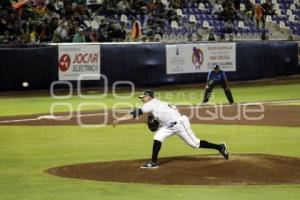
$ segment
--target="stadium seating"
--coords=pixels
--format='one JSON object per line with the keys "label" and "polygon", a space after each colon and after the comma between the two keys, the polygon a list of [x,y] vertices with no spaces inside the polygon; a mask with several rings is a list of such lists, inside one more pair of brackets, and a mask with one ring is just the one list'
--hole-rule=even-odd
{"label": "stadium seating", "polygon": [[[266,27],[258,27],[255,21],[244,14],[246,10],[245,1],[242,0],[238,12],[242,13],[243,19],[235,20],[234,24],[236,28],[236,39],[260,39],[260,35],[263,33],[272,33],[270,39],[286,39],[287,34],[291,34],[300,35],[300,24],[298,20],[300,19],[300,6],[296,4],[298,0],[272,0],[273,7],[277,15],[268,15],[265,17]],[[178,39],[182,39],[189,35],[200,33],[199,29],[213,29],[215,34],[220,37],[222,35],[226,34],[225,29],[225,21],[214,15],[212,15],[213,4],[209,1],[203,1],[203,3],[188,3],[182,8],[176,10],[177,16],[181,17],[181,21],[174,20],[171,22],[166,21],[165,34],[161,37],[165,40],[171,37],[173,41],[176,41],[176,35]],[[251,2],[261,4],[265,3],[265,0],[251,0]],[[171,2],[165,0],[162,2],[166,5]],[[139,20],[143,23],[143,19],[139,16]],[[189,27],[193,24],[193,28]],[[125,21],[124,19],[120,21]]]}
{"label": "stadium seating", "polygon": [[[264,17],[265,23],[265,27],[261,22],[258,27],[255,19],[249,17],[247,0],[240,0],[239,9],[234,11],[235,15],[233,19],[233,27],[229,28],[223,13],[219,14],[212,14],[215,0],[210,0],[192,1],[192,0],[178,7],[173,10],[174,16],[168,19],[160,19],[162,15],[154,16],[149,15],[150,11],[140,12],[139,9],[135,12],[131,12],[125,11],[121,12],[117,10],[98,10],[97,5],[95,10],[91,9],[92,20],[85,20],[83,24],[80,20],[88,16],[81,16],[77,22],[86,27],[92,29],[99,27],[102,19],[108,24],[123,24],[128,34],[132,28],[133,19],[139,21],[146,33],[151,33],[153,37],[156,34],[160,34],[162,40],[166,41],[168,38],[173,41],[180,41],[187,38],[197,39],[197,37],[189,37],[192,35],[202,34],[203,38],[207,38],[207,35],[212,29],[217,39],[231,34],[235,34],[235,39],[245,40],[250,39],[259,39],[262,33],[270,35],[270,39],[286,39],[291,35],[300,37],[300,0],[271,0],[275,14],[267,15]],[[171,9],[172,2],[169,0],[161,0],[162,4],[166,6],[165,12]],[[254,4],[263,4],[267,0],[249,0]],[[148,19],[153,19],[157,24],[149,28],[148,23]],[[95,1],[88,1],[90,8],[96,4]],[[112,9],[116,9],[115,6],[111,6]],[[42,18],[35,20],[40,22]],[[50,35],[53,36],[53,31]]]}

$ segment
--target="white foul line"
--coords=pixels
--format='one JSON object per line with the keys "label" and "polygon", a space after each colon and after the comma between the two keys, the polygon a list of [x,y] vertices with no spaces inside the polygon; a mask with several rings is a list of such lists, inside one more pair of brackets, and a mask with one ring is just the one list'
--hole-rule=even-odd
{"label": "white foul line", "polygon": [[[300,100],[298,99],[296,100],[288,100],[272,101],[248,102],[240,102],[235,104],[238,105],[250,105],[267,104],[271,105],[276,104],[281,104],[292,103],[296,103],[300,102]],[[217,104],[210,103],[212,104],[207,103],[209,104],[199,104],[195,106],[180,106],[179,108],[202,108],[219,107],[230,107],[234,105],[226,104]]]}
{"label": "white foul line", "polygon": [[14,123],[21,122],[34,121],[41,120],[37,117],[35,118],[22,119],[14,120],[8,120],[0,121],[0,123]]}
{"label": "white foul line", "polygon": [[21,122],[36,121],[45,119],[52,120],[68,120],[75,117],[80,117],[97,116],[106,115],[109,113],[96,113],[94,114],[84,114],[64,116],[47,115],[43,115],[33,118],[28,118],[12,120],[6,120],[0,121],[0,125],[2,123],[14,123]]}

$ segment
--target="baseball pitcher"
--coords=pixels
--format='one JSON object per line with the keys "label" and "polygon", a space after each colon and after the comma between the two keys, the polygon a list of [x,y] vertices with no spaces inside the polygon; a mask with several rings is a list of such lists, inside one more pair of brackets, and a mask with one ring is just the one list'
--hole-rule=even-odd
{"label": "baseball pitcher", "polygon": [[161,145],[164,140],[173,135],[177,135],[178,136],[189,145],[194,148],[203,148],[214,149],[220,152],[220,153],[226,160],[229,159],[229,153],[225,143],[218,144],[214,144],[209,142],[205,140],[201,140],[197,138],[191,129],[189,119],[185,115],[181,115],[177,109],[173,106],[167,103],[154,98],[154,94],[153,91],[147,90],[139,97],[143,103],[142,107],[131,112],[127,114],[122,117],[115,119],[113,123],[114,128],[119,122],[135,118],[140,115],[147,113],[153,117],[148,117],[148,126],[152,128],[152,131],[155,131],[150,123],[156,122],[157,130],[154,136],[154,140],[152,152],[152,159],[140,168],[147,169],[158,168],[158,155],[161,148]]}

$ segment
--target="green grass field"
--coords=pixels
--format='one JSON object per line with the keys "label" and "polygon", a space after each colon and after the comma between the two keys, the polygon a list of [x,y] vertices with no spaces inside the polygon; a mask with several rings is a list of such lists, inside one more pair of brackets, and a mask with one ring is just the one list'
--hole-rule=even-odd
{"label": "green grass field", "polygon": [[[28,114],[43,113],[48,113],[52,103],[68,103],[72,106],[73,110],[78,110],[80,103],[90,103],[92,106],[84,106],[82,110],[96,109],[103,108],[98,105],[99,103],[107,105],[108,109],[114,106],[119,107],[128,107],[128,103],[138,106],[140,103],[137,97],[142,91],[137,91],[132,98],[125,100],[116,99],[110,92],[106,98],[98,100],[96,99],[82,99],[77,96],[74,96],[69,99],[59,100],[48,97],[5,97],[0,97],[0,116]],[[296,84],[276,85],[247,87],[236,87],[232,88],[233,95],[236,102],[251,102],[273,100],[277,100],[300,99],[300,83]],[[203,88],[193,89],[186,88],[188,89],[162,91],[160,90],[156,91],[156,95],[162,99],[174,104],[191,104],[195,105],[202,101]],[[217,87],[214,91],[215,95],[209,102],[228,103],[222,89]],[[60,106],[54,111],[67,111],[67,106]],[[124,97],[131,96],[127,93],[120,93],[119,96]],[[93,98],[99,97],[99,95],[91,94]]]}
{"label": "green grass field", "polygon": [[[99,128],[82,128],[75,126],[0,126],[0,200],[81,200],[98,199],[102,200],[111,199],[170,199],[174,200],[185,199],[198,199],[209,200],[213,199],[232,200],[249,200],[256,199],[277,200],[281,199],[290,200],[300,199],[300,185],[284,185],[250,186],[241,185],[229,186],[167,186],[140,184],[130,184],[101,182],[71,179],[56,177],[43,173],[43,170],[60,165],[88,162],[149,158],[151,152],[153,135],[147,130],[145,124],[133,124],[131,125],[121,125],[114,129],[110,126]],[[214,125],[197,125],[192,126],[198,137],[217,142],[226,141],[232,154],[249,153],[258,153],[300,157],[300,128],[260,126]],[[237,102],[252,101],[296,99],[300,99],[300,84],[290,84],[287,85],[264,86],[233,88],[234,96]],[[0,98],[0,116],[48,112],[52,99],[47,97],[25,98]],[[165,142],[161,151],[160,157],[173,156],[207,154],[216,153],[213,151],[192,149],[175,136]],[[215,102],[226,102],[222,91],[217,89]],[[110,96],[100,102],[106,103],[111,107],[116,101]],[[83,101],[77,97],[73,97],[70,102],[75,107]],[[197,94],[199,90],[179,90],[178,93],[185,93],[186,99],[191,91]],[[188,102],[189,100],[177,98],[172,103]],[[163,91],[159,91],[162,99],[169,100]],[[196,98],[190,98],[191,103],[196,104],[200,100]],[[128,102],[137,102],[137,98],[132,98]],[[177,95],[177,91],[167,91],[171,94]],[[94,100],[90,102],[98,102]]]}

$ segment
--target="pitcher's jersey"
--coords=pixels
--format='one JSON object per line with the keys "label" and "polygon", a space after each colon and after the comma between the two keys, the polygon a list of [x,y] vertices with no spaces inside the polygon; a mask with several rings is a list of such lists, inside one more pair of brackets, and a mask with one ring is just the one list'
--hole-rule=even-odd
{"label": "pitcher's jersey", "polygon": [[179,121],[177,120],[180,119],[181,115],[177,109],[176,108],[176,107],[170,105],[166,102],[164,102],[154,98],[150,101],[144,104],[141,108],[142,112],[145,113],[152,113],[155,118],[164,126],[168,126],[173,122]]}

